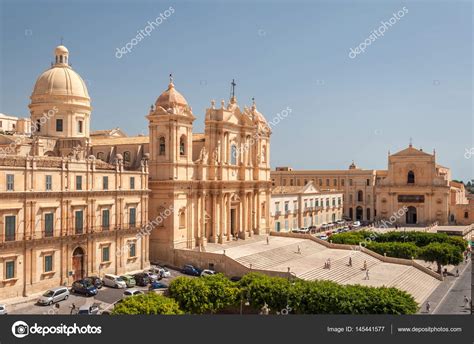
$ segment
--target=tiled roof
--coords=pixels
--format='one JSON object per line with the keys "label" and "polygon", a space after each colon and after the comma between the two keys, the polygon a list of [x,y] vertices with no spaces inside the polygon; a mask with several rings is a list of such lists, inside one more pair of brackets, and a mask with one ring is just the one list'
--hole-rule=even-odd
{"label": "tiled roof", "polygon": [[132,137],[91,137],[91,142],[92,146],[114,146],[118,145],[149,144],[149,136],[134,136]]}

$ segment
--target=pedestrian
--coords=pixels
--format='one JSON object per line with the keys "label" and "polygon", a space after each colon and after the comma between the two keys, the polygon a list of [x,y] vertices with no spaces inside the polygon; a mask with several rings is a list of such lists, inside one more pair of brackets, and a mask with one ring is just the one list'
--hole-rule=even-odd
{"label": "pedestrian", "polygon": [[297,249],[297,253],[300,254],[301,254],[301,249],[299,245],[298,245]]}
{"label": "pedestrian", "polygon": [[348,264],[351,268],[352,266],[352,257],[350,257],[349,260],[349,264]]}
{"label": "pedestrian", "polygon": [[465,294],[464,299],[464,308],[468,308],[469,306],[469,299]]}
{"label": "pedestrian", "polygon": [[368,261],[364,260],[363,270],[367,270],[367,262]]}
{"label": "pedestrian", "polygon": [[365,279],[368,280],[369,280],[369,271],[367,268],[366,272],[366,276]]}
{"label": "pedestrian", "polygon": [[267,236],[266,241],[267,245],[269,245],[269,236]]}
{"label": "pedestrian", "polygon": [[456,272],[456,277],[459,277],[459,270],[457,267]]}
{"label": "pedestrian", "polygon": [[74,314],[73,313],[76,309],[76,305],[73,303],[72,302],[70,314]]}
{"label": "pedestrian", "polygon": [[429,313],[430,313],[431,307],[431,305],[429,301],[427,301],[426,304],[426,312]]}

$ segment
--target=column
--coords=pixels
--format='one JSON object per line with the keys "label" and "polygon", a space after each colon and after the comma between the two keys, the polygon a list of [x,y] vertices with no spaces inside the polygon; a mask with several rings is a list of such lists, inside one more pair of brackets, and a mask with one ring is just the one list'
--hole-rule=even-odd
{"label": "column", "polygon": [[211,196],[212,206],[212,210],[211,208],[212,214],[212,218],[210,222],[211,227],[210,240],[210,241],[214,243],[217,242],[217,232],[218,222],[217,201],[217,196],[216,192],[212,192]]}

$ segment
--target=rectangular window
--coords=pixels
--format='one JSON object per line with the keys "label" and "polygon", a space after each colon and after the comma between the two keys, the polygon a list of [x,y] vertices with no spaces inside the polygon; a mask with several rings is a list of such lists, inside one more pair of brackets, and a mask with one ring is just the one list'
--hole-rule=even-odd
{"label": "rectangular window", "polygon": [[45,229],[44,227],[45,233],[45,237],[53,237],[54,235],[54,214],[52,213],[47,213],[46,212],[44,222],[45,220]]}
{"label": "rectangular window", "polygon": [[76,176],[76,190],[82,190],[82,176]]}
{"label": "rectangular window", "polygon": [[130,242],[129,245],[129,257],[136,257],[136,243],[134,242]]}
{"label": "rectangular window", "polygon": [[53,271],[53,256],[51,255],[46,255],[44,258],[44,272],[49,272]]}
{"label": "rectangular window", "polygon": [[83,232],[83,211],[81,210],[75,212],[75,233],[78,234],[82,234]]}
{"label": "rectangular window", "polygon": [[5,264],[5,279],[10,279],[15,278],[15,261],[7,261]]}
{"label": "rectangular window", "polygon": [[130,189],[133,189],[131,190],[135,189],[135,177],[130,177]]}
{"label": "rectangular window", "polygon": [[289,202],[285,202],[285,206],[284,204],[285,208],[285,212],[287,212],[289,209]]}
{"label": "rectangular window", "polygon": [[349,186],[352,186],[353,184],[353,183],[352,179],[349,179]]}
{"label": "rectangular window", "polygon": [[83,133],[83,122],[84,121],[80,120],[78,122],[78,133]]}
{"label": "rectangular window", "polygon": [[13,241],[17,238],[15,238],[15,234],[16,230],[15,231],[16,225],[16,216],[5,216],[5,241]]}
{"label": "rectangular window", "polygon": [[103,210],[102,211],[102,229],[107,230],[109,229],[110,222],[109,217],[110,214],[109,209],[105,209]]}
{"label": "rectangular window", "polygon": [[46,190],[48,191],[52,190],[52,175],[46,175]]}
{"label": "rectangular window", "polygon": [[103,190],[108,190],[108,176],[103,176]]}
{"label": "rectangular window", "polygon": [[285,230],[288,231],[289,227],[288,228],[289,224],[288,220],[285,220]]}
{"label": "rectangular window", "polygon": [[56,119],[56,131],[58,132],[62,132],[63,130],[63,120],[61,119]]}
{"label": "rectangular window", "polygon": [[136,222],[136,208],[130,208],[129,211],[129,225],[131,226],[135,226]]}
{"label": "rectangular window", "polygon": [[12,174],[8,174],[6,175],[7,179],[7,190],[9,191],[13,191],[14,189],[14,175]]}
{"label": "rectangular window", "polygon": [[344,186],[345,185],[345,181],[343,178],[341,181],[341,186]]}
{"label": "rectangular window", "polygon": [[110,247],[108,246],[102,248],[102,262],[108,262],[110,259]]}
{"label": "rectangular window", "polygon": [[275,204],[275,211],[278,212],[280,211],[279,206],[281,205],[279,204],[281,203],[277,202]]}
{"label": "rectangular window", "polygon": [[326,186],[328,186],[329,188],[330,184],[330,180],[328,179],[326,179]]}
{"label": "rectangular window", "polygon": [[370,186],[370,179],[367,179],[366,181],[366,185],[369,186]]}

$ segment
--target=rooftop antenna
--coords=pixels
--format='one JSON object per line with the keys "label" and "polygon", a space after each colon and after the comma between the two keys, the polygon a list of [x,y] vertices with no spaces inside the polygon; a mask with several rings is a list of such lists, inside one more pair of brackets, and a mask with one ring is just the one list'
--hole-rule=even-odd
{"label": "rooftop antenna", "polygon": [[170,84],[174,83],[173,82],[173,77],[171,72],[169,75]]}
{"label": "rooftop antenna", "polygon": [[412,137],[410,137],[409,142],[409,147],[412,147]]}

